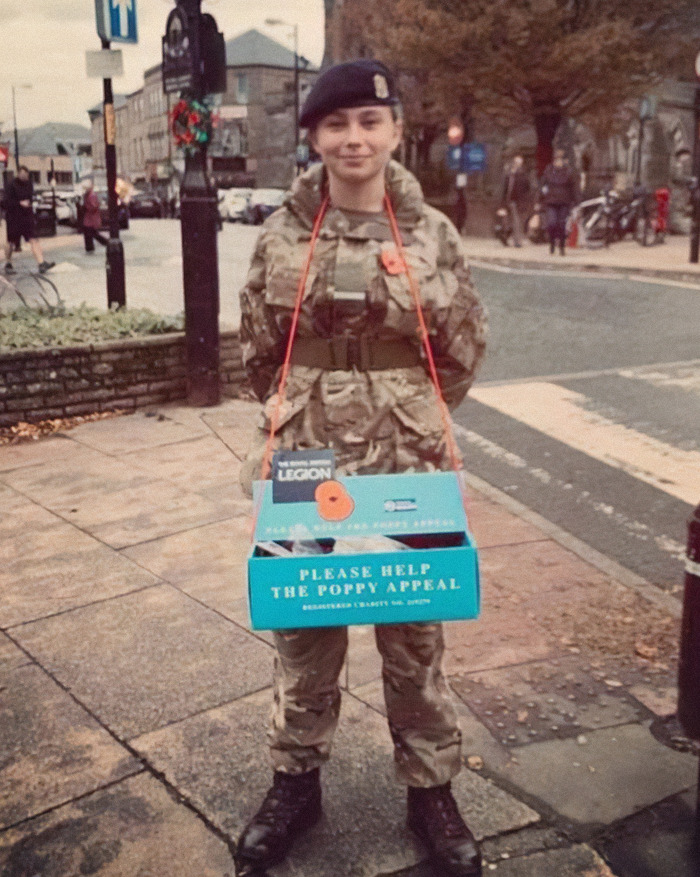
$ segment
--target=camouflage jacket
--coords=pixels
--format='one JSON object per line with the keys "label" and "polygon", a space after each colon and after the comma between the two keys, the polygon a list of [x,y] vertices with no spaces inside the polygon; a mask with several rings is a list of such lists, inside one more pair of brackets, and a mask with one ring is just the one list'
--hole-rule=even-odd
{"label": "camouflage jacket", "polygon": [[[443,427],[419,336],[416,309],[405,273],[393,274],[385,267],[396,250],[387,217],[377,214],[355,214],[330,207],[324,219],[304,292],[295,345],[309,338],[363,338],[376,347],[400,339],[416,348],[416,365],[365,371],[292,365],[275,446],[291,449],[332,447],[341,474],[429,470],[446,466]],[[447,217],[424,202],[419,183],[403,166],[392,161],[387,169],[387,188],[400,228],[407,257],[420,288],[422,303],[444,397],[452,409],[464,398],[484,354],[487,318],[463,259],[459,235]],[[260,234],[245,287],[241,292],[241,338],[244,364],[256,394],[265,405],[261,430],[241,481],[256,477],[283,361],[299,281],[308,252],[313,223],[322,199],[324,172],[319,164],[297,179],[283,206],[267,219]]]}

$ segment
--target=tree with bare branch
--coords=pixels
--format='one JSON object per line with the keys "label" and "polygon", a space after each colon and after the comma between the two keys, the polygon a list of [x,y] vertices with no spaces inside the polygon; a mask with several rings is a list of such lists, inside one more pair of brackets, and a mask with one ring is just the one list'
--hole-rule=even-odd
{"label": "tree with bare branch", "polygon": [[537,165],[540,172],[551,159],[553,137],[564,117],[573,117],[600,130],[611,130],[622,118],[621,113],[626,101],[639,97],[667,76],[691,69],[700,30],[700,7],[696,0],[375,0],[370,7],[361,0],[345,0],[341,10],[347,51],[378,56],[421,87],[408,93],[407,118],[409,130],[420,123],[421,112],[445,124],[451,115],[465,116],[472,106],[504,128],[530,121],[537,131]]}

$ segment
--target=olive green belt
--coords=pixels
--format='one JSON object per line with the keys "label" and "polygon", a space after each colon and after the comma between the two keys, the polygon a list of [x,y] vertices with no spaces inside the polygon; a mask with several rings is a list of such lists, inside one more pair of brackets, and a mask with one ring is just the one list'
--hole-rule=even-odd
{"label": "olive green belt", "polygon": [[421,362],[419,349],[407,340],[382,340],[371,338],[338,336],[328,339],[305,337],[297,337],[292,350],[291,359],[292,364],[328,370],[349,370],[355,368],[361,371],[368,371],[417,366]]}

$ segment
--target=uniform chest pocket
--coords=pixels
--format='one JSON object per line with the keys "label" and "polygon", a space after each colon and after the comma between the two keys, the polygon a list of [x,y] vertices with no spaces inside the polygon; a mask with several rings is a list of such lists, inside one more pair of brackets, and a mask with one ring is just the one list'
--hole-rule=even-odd
{"label": "uniform chest pocket", "polygon": [[[436,266],[424,260],[413,257],[409,263],[420,293],[421,306],[427,312],[449,307],[455,296],[458,284],[455,276],[451,273],[444,273],[437,270]],[[416,306],[413,294],[410,287],[408,275],[404,273],[394,275],[383,272],[382,281],[387,290],[390,304],[401,312],[416,312]]]}
{"label": "uniform chest pocket", "polygon": [[[420,292],[422,306],[430,306],[441,282],[435,264],[430,260],[409,251],[406,256],[411,274],[417,285]],[[394,273],[381,269],[381,276],[391,302],[402,311],[416,311],[416,305],[409,281],[408,272]]]}
{"label": "uniform chest pocket", "polygon": [[[265,293],[265,300],[267,304],[277,307],[292,310],[295,304],[301,275],[301,269],[289,268],[278,268],[271,272],[267,279]],[[312,292],[319,273],[312,266],[309,271],[303,295],[303,299],[307,298]]]}

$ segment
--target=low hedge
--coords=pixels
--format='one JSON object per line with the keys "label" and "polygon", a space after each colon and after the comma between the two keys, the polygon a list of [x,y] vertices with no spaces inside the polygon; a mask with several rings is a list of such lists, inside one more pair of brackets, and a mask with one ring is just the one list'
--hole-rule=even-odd
{"label": "low hedge", "polygon": [[115,309],[106,311],[84,305],[75,308],[64,308],[40,309],[21,307],[6,313],[0,313],[0,351],[27,349],[66,347],[83,344],[183,331],[185,317],[181,314],[171,317],[157,315],[146,309]]}

